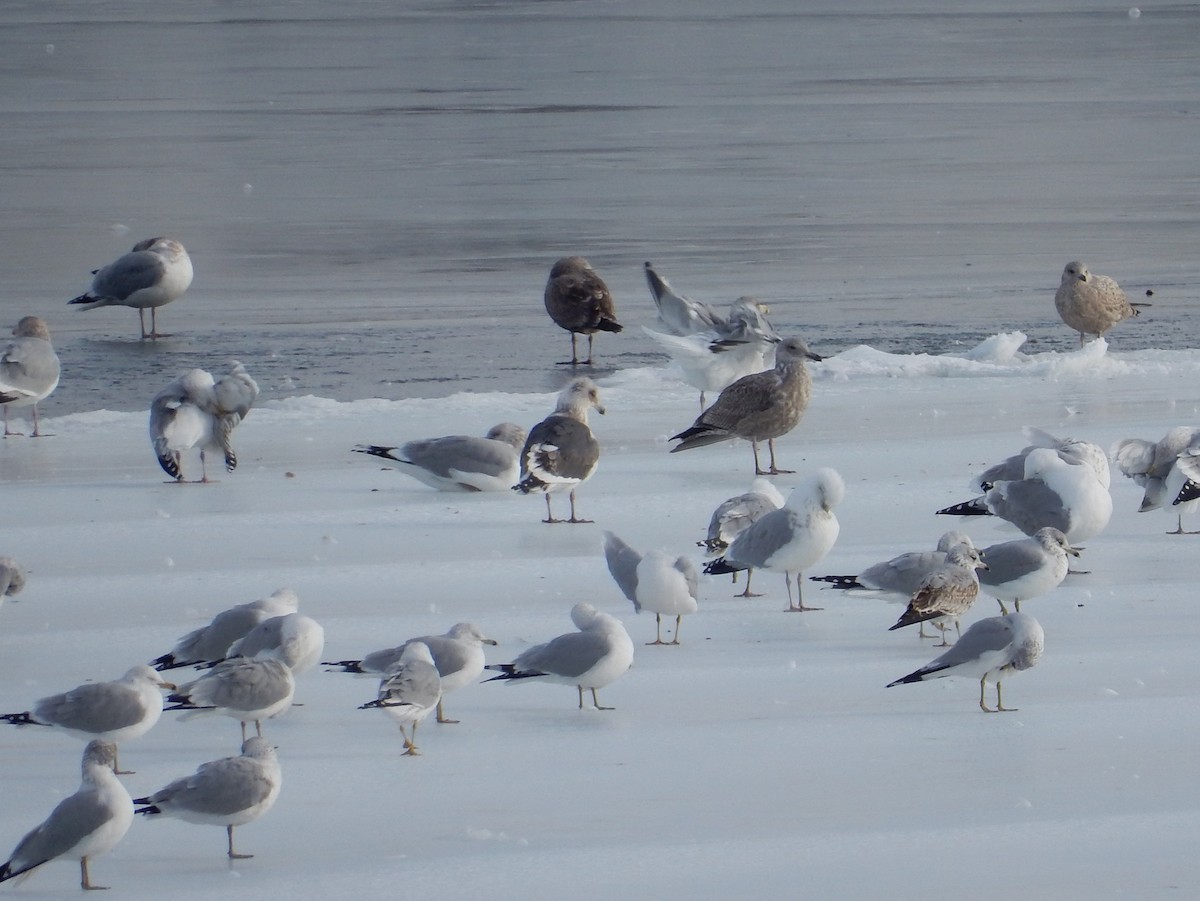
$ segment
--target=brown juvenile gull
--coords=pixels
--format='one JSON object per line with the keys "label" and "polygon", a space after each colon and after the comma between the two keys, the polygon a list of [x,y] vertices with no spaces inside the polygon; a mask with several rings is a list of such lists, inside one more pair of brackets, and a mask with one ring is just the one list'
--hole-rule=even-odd
{"label": "brown juvenile gull", "polygon": [[550,494],[559,491],[570,491],[570,523],[586,523],[592,520],[577,519],[575,505],[575,488],[592,476],[598,462],[601,447],[588,426],[588,410],[594,407],[602,416],[606,411],[601,403],[598,388],[590,378],[578,377],[570,381],[559,394],[555,412],[531,429],[520,456],[521,479],[512,489],[525,494],[536,491],[544,493],[547,507],[547,524],[564,521],[554,517],[551,508]]}
{"label": "brown juvenile gull", "polygon": [[60,375],[60,361],[51,343],[50,333],[45,322],[37,316],[24,316],[15,326],[12,333],[14,337],[0,353],[0,404],[4,409],[4,437],[22,434],[9,429],[9,408],[33,406],[33,424],[32,437],[40,437],[37,404],[56,389]]}
{"label": "brown juvenile gull", "polygon": [[1065,267],[1055,297],[1055,304],[1058,312],[1065,324],[1079,332],[1081,347],[1087,334],[1101,337],[1116,324],[1126,319],[1139,315],[1139,307],[1150,305],[1143,303],[1131,304],[1124,292],[1114,280],[1106,276],[1091,274],[1083,262],[1071,261]]}
{"label": "brown juvenile gull", "polygon": [[980,589],[976,569],[988,569],[987,565],[975,548],[959,543],[948,552],[945,563],[928,574],[912,597],[905,611],[889,631],[930,620],[942,631],[942,646],[950,646],[945,634],[948,621],[954,621],[957,630],[958,619],[974,604]]}
{"label": "brown juvenile gull", "polygon": [[[777,344],[775,369],[744,376],[722,390],[716,401],[698,417],[691,427],[671,437],[682,441],[671,449],[672,453],[740,437],[751,442],[755,461],[755,475],[763,475],[793,472],[777,468],[773,440],[791,431],[798,424],[808,405],[811,394],[811,378],[805,365],[805,359],[820,360],[800,338],[788,338]],[[767,440],[770,453],[770,469],[764,472],[759,463],[758,442]]]}
{"label": "brown juvenile gull", "polygon": [[[844,481],[834,469],[822,468],[792,490],[783,507],[765,514],[738,535],[723,555],[705,566],[705,574],[722,574],[738,569],[760,568],[784,573],[789,602],[788,613],[822,609],[803,605],[801,573],[825,557],[836,541],[841,528],[833,510],[844,498]],[[796,600],[792,601],[792,573],[796,573]],[[750,597],[748,575],[746,589],[741,596]]]}
{"label": "brown juvenile gull", "polygon": [[[668,644],[678,645],[682,615],[695,613],[697,609],[698,574],[693,563],[685,557],[672,557],[658,549],[641,554],[609,530],[604,531],[604,552],[609,571],[624,595],[633,603],[635,612],[640,613],[644,609],[655,613],[656,625],[656,640],[647,644],[660,645]],[[661,637],[661,618],[663,614],[676,616],[675,633],[672,641],[664,642]]]}
{"label": "brown juvenile gull", "polygon": [[[572,359],[562,365],[592,365],[592,337],[598,331],[620,332],[624,329],[616,320],[613,298],[607,286],[582,256],[560,258],[552,267],[544,292],[545,307],[553,321],[571,334]],[[581,361],[577,359],[576,334],[588,335],[588,359]]]}
{"label": "brown juvenile gull", "polygon": [[163,470],[179,483],[184,481],[181,459],[182,451],[199,446],[203,482],[207,482],[206,450],[222,452],[227,471],[233,472],[239,462],[231,444],[232,432],[246,416],[258,395],[259,388],[240,362],[231,360],[229,372],[217,380],[203,369],[193,369],[173,381],[152,399],[149,417],[149,434],[156,457]]}
{"label": "brown juvenile gull", "polygon": [[484,437],[457,435],[410,441],[400,446],[357,445],[352,450],[379,458],[427,485],[441,491],[500,491],[512,488],[519,477],[518,454],[526,438],[525,431],[518,425],[505,422],[492,427]]}
{"label": "brown juvenile gull", "polygon": [[[406,756],[420,755],[420,751],[415,744],[416,729],[420,722],[438,707],[442,692],[440,678],[429,649],[423,642],[414,641],[406,644],[396,664],[386,673],[381,681],[377,698],[360,706],[359,709],[381,709],[397,722],[401,732]],[[411,736],[406,732],[405,725],[411,725]]]}
{"label": "brown juvenile gull", "polygon": [[[71,300],[68,304],[81,304],[87,310],[116,304],[138,309],[142,339],[165,337],[156,330],[156,309],[182,296],[192,282],[193,270],[190,258],[181,243],[169,237],[160,236],[143,240],[115,261],[94,272],[94,278],[87,292]],[[151,331],[147,334],[144,323],[144,310],[151,309]]]}
{"label": "brown juvenile gull", "polygon": [[[0,720],[19,726],[46,726],[83,739],[99,739],[118,745],[141,736],[157,723],[163,710],[162,689],[174,689],[174,685],[163,680],[156,671],[145,665],[131,667],[120,680],[99,682],[87,682],[66,692],[39,699],[31,711],[0,715]],[[117,763],[114,749],[114,768]]]}
{"label": "brown juvenile gull", "polygon": [[509,664],[488,665],[487,669],[501,673],[486,681],[507,681],[511,684],[531,682],[571,685],[577,688],[579,709],[584,709],[583,696],[585,690],[590,690],[595,710],[610,710],[614,708],[599,705],[597,690],[608,685],[629,670],[633,663],[634,649],[631,639],[621,622],[611,615],[597,610],[590,604],[581,602],[573,606],[569,616],[579,631],[562,634],[545,643],[530,647]]}
{"label": "brown juvenile gull", "polygon": [[[933,661],[904,677],[889,683],[886,687],[951,676],[980,677],[979,705],[984,712],[1006,712],[1018,709],[1003,707],[1000,683],[1010,674],[1031,668],[1040,660],[1044,646],[1044,632],[1037,620],[1027,614],[1017,612],[981,620],[974,623],[963,633],[959,642]],[[996,685],[996,708],[988,708],[985,698],[985,685],[990,678]]]}
{"label": "brown juvenile gull", "polygon": [[254,855],[235,852],[233,840],[233,828],[251,822],[270,810],[277,798],[281,787],[281,771],[273,746],[264,738],[252,737],[244,741],[240,756],[224,758],[201,764],[194,774],[176,779],[152,795],[133,799],[133,804],[142,805],[134,812],[148,816],[162,815],[198,824],[224,826],[227,834],[227,855],[229,859],[248,859]]}
{"label": "brown juvenile gull", "polygon": [[0,883],[12,879],[27,878],[33,870],[53,860],[63,858],[80,860],[81,888],[88,890],[108,888],[90,883],[88,860],[108,852],[124,837],[133,820],[133,803],[128,792],[115,776],[116,748],[112,743],[93,739],[85,748],[82,759],[82,782],[79,790],[59,803],[46,820],[26,835],[18,844],[6,862],[0,866]]}
{"label": "brown juvenile gull", "polygon": [[1139,512],[1162,508],[1177,515],[1177,529],[1167,534],[1197,534],[1182,529],[1182,514],[1195,512],[1199,505],[1186,489],[1189,483],[1196,484],[1187,471],[1194,468],[1200,452],[1200,428],[1181,426],[1170,429],[1158,443],[1136,438],[1117,441],[1112,448],[1112,456],[1119,470],[1145,489]]}
{"label": "brown juvenile gull", "polygon": [[482,673],[486,662],[483,644],[495,646],[498,642],[485,636],[478,626],[468,622],[459,622],[442,635],[429,635],[413,638],[398,646],[375,651],[360,659],[325,661],[323,665],[338,667],[342,671],[356,674],[382,676],[397,664],[406,646],[413,642],[422,642],[429,650],[441,681],[441,692],[436,711],[436,722],[446,724],[454,724],[460,721],[445,717],[443,704],[445,694],[473,683]]}

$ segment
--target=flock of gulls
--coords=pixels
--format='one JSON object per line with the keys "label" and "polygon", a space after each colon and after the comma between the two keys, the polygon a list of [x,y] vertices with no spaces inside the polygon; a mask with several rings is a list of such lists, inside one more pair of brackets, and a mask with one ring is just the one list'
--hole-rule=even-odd
{"label": "flock of gulls", "polygon": [[[182,638],[167,652],[112,681],[89,682],[0,717],[13,726],[56,730],[85,740],[81,786],[20,841],[0,870],[0,882],[23,878],[52,859],[79,860],[82,888],[93,890],[88,863],[121,841],[136,814],[224,827],[228,859],[248,857],[234,848],[234,829],[268,813],[281,791],[281,766],[262,724],[294,706],[297,676],[317,666],[375,680],[378,687],[359,709],[381,711],[400,727],[404,756],[418,756],[417,728],[429,715],[446,724],[445,696],[490,674],[489,682],[559,684],[575,688],[579,705],[604,710],[597,693],[632,667],[635,643],[619,619],[581,602],[568,611],[574,628],[525,650],[509,663],[487,664],[484,648],[497,644],[472,623],[456,623],[445,634],[420,636],[356,659],[323,661],[324,629],[299,611],[296,592],[283,588],[268,597],[230,608]],[[1112,514],[1108,460],[1146,489],[1141,510],[1163,507],[1181,518],[1200,504],[1200,428],[1178,427],[1159,440],[1125,439],[1111,449],[1027,428],[1027,446],[978,475],[975,496],[937,512],[951,516],[999,516],[1026,536],[979,549],[962,532],[948,531],[933,550],[911,550],[852,574],[808,576],[830,589],[888,596],[905,606],[891,629],[932,626],[944,652],[887,687],[949,676],[977,679],[982,711],[1005,712],[1001,684],[1012,674],[1034,667],[1044,651],[1043,627],[1020,606],[1059,587],[1084,542],[1102,533]],[[767,477],[779,474],[774,442],[800,423],[813,391],[805,361],[819,359],[799,337],[778,335],[755,297],[738,298],[726,314],[677,292],[646,262],[644,272],[663,332],[647,329],[700,395],[700,415],[673,437],[672,453],[739,438],[750,443],[756,477],[749,490],[718,505],[699,546],[708,558],[703,573],[745,577],[739,597],[750,597],[754,570],[784,574],[789,613],[821,610],[803,603],[804,575],[824,559],[840,537],[836,510],[847,490],[835,469],[817,468],[784,497]],[[549,416],[528,428],[504,421],[482,436],[456,435],[352,448],[441,491],[542,493],[548,523],[581,523],[575,492],[595,473],[603,448],[589,426],[589,413],[606,413],[596,383],[580,375],[567,382]],[[149,436],[155,459],[172,480],[184,482],[183,453],[198,449],[202,481],[208,481],[207,454],[218,453],[228,472],[238,465],[231,435],[253,406],[259,386],[236,360],[219,377],[198,368],[182,374],[149,400]],[[152,729],[165,711],[179,711],[181,718],[222,715],[240,723],[240,753],[210,762],[137,799],[122,785],[118,748]],[[698,612],[699,570],[689,556],[632,547],[612,531],[603,532],[603,553],[613,580],[637,612],[655,613],[655,645],[679,645],[682,619]],[[117,305],[138,309],[142,340],[158,338],[156,309],[181,297],[192,281],[192,263],[178,240],[156,236],[95,272],[89,291],[69,302],[87,309]],[[571,337],[571,367],[591,364],[595,333],[622,331],[609,288],[586,260],[575,255],[554,263],[543,294],[547,312]],[[9,437],[8,407],[33,407],[33,436],[40,436],[36,405],[58,385],[59,363],[43,320],[26,316],[0,358],[0,400]],[[1065,267],[1055,301],[1061,318],[1085,340],[1139,313],[1115,282],[1074,261]],[[18,561],[0,556],[0,600],[21,590],[26,577]],[[960,621],[983,593],[996,599],[1001,611],[960,631]],[[569,517],[555,517],[550,495],[568,495]],[[194,679],[168,681],[164,673],[192,667]],[[577,335],[588,336],[587,359],[579,359]],[[986,701],[987,682],[995,684],[995,706]]]}

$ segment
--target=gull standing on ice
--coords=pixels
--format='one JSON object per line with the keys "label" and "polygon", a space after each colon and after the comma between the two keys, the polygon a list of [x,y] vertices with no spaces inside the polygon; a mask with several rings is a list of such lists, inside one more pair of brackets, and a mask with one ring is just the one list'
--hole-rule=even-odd
{"label": "gull standing on ice", "polygon": [[1057,528],[1072,543],[1086,540],[1100,533],[1108,524],[1112,511],[1111,495],[1090,464],[1065,462],[1054,449],[1036,447],[1026,455],[1023,478],[1011,481],[998,481],[980,497],[939,510],[937,514],[958,515],[994,515],[1006,520],[1029,536],[1046,526]]}
{"label": "gull standing on ice", "polygon": [[[760,568],[785,573],[790,613],[822,609],[804,606],[802,596],[802,572],[825,557],[837,540],[840,526],[833,510],[844,498],[845,484],[837,471],[822,467],[792,491],[783,507],[767,513],[740,533],[733,541],[724,555],[706,564],[705,574],[722,574],[738,569]],[[792,601],[792,573],[796,573],[796,601]],[[748,574],[746,588],[742,595],[751,598]]]}
{"label": "gull standing on ice", "polygon": [[[1044,646],[1044,632],[1037,620],[1027,614],[1017,612],[981,620],[974,623],[963,633],[959,642],[930,663],[902,678],[890,683],[886,687],[950,676],[978,677],[980,681],[979,705],[984,712],[1006,712],[1018,709],[1003,707],[1000,683],[1010,674],[1031,668],[1040,660]],[[996,684],[996,708],[988,708],[985,698],[985,686],[989,679]]]}
{"label": "gull standing on ice", "polygon": [[1087,334],[1101,337],[1117,323],[1139,315],[1139,307],[1150,305],[1143,303],[1131,304],[1124,292],[1114,280],[1106,276],[1091,274],[1083,262],[1073,261],[1065,265],[1055,297],[1055,306],[1064,323],[1079,333],[1080,344],[1082,348]]}
{"label": "gull standing on ice", "polygon": [[253,658],[267,653],[285,664],[297,676],[310,669],[319,661],[324,648],[325,633],[323,627],[312,618],[297,612],[293,612],[263,620],[229,647],[226,658]]}
{"label": "gull standing on ice", "polygon": [[1005,602],[1012,602],[1019,613],[1021,602],[1046,594],[1061,584],[1067,574],[1069,566],[1068,555],[1079,557],[1080,550],[1071,545],[1060,530],[1045,526],[1030,537],[996,544],[982,549],[981,555],[988,568],[978,573],[981,590],[996,598],[1003,613],[1009,613]]}
{"label": "gull standing on ice", "polygon": [[[560,258],[552,267],[544,292],[545,307],[552,320],[571,335],[572,359],[562,365],[591,365],[593,336],[598,331],[619,332],[624,329],[616,320],[614,301],[606,284],[582,256]],[[576,334],[585,334],[588,338],[588,359],[581,361],[577,359]]]}
{"label": "gull standing on ice", "polygon": [[13,338],[0,354],[0,404],[4,409],[4,437],[22,434],[9,429],[9,409],[29,406],[33,407],[33,424],[32,437],[40,437],[38,411],[37,404],[56,389],[60,375],[60,361],[51,343],[50,333],[44,320],[35,316],[24,316],[12,330]]}
{"label": "gull standing on ice", "polygon": [[[672,440],[681,439],[680,443],[671,449],[672,453],[740,437],[751,442],[755,461],[755,475],[762,475],[792,472],[776,468],[773,440],[795,429],[807,407],[811,394],[811,378],[805,365],[805,359],[820,360],[799,337],[782,340],[776,350],[775,369],[744,376],[722,390],[716,401],[687,429],[673,436]],[[758,442],[766,440],[770,451],[770,470],[761,470],[758,454]]]}
{"label": "gull standing on ice", "polygon": [[262,735],[261,721],[278,715],[291,707],[295,689],[295,681],[291,669],[282,661],[269,656],[254,658],[233,658],[218,663],[203,676],[183,685],[166,699],[173,705],[164,709],[188,711],[179,718],[185,720],[203,714],[219,714],[239,720],[241,724],[242,742],[246,737],[246,723],[254,721],[258,736]]}
{"label": "gull standing on ice", "polygon": [[124,837],[133,820],[133,803],[128,792],[116,777],[116,746],[103,740],[91,740],[85,748],[82,759],[82,782],[79,790],[59,803],[46,820],[24,837],[0,869],[0,883],[12,879],[27,878],[33,870],[55,859],[63,858],[80,860],[81,888],[87,890],[104,889],[108,887],[91,884],[88,860],[108,852]]}
{"label": "gull standing on ice", "polygon": [[[783,506],[785,498],[769,480],[763,477],[755,477],[749,491],[722,502],[714,511],[711,517],[706,538],[696,544],[704,549],[709,556],[723,554],[735,537],[764,515]],[[738,570],[731,572],[733,583],[737,582]],[[747,571],[747,589],[748,593],[751,569]],[[742,596],[752,596],[744,592]]]}
{"label": "gull standing on ice", "polygon": [[460,622],[451,627],[445,634],[421,636],[412,639],[399,646],[376,651],[359,660],[325,661],[323,665],[340,667],[341,671],[358,674],[382,676],[398,663],[405,647],[412,642],[421,642],[428,648],[441,681],[441,696],[437,702],[436,719],[437,723],[454,724],[460,721],[445,717],[443,704],[445,694],[473,683],[482,673],[486,662],[483,645],[495,646],[498,642],[485,636],[475,624]]}
{"label": "gull standing on ice", "polygon": [[509,664],[488,665],[487,669],[501,672],[487,681],[509,681],[513,684],[529,680],[576,686],[578,693],[579,709],[583,709],[583,692],[590,689],[594,708],[598,710],[613,710],[598,703],[597,690],[606,686],[625,673],[632,665],[634,653],[632,640],[620,621],[608,614],[598,611],[589,603],[577,603],[569,615],[579,631],[560,635],[546,643],[530,647]]}
{"label": "gull standing on ice", "polygon": [[[121,679],[103,682],[88,682],[66,692],[39,699],[31,711],[0,715],[0,720],[19,726],[32,725],[50,727],[86,740],[98,739],[118,745],[141,736],[157,723],[163,710],[162,689],[174,689],[174,685],[163,680],[155,670],[144,664],[130,668]],[[116,749],[112,755],[116,766]]]}
{"label": "gull standing on ice", "polygon": [[[413,641],[406,644],[397,662],[385,675],[381,681],[377,699],[359,706],[359,709],[381,709],[397,723],[401,731],[406,756],[420,755],[420,751],[415,744],[417,725],[439,706],[442,692],[440,678],[430,650],[423,642]],[[404,728],[411,723],[411,738]]]}
{"label": "gull standing on ice", "polygon": [[16,559],[6,556],[0,556],[0,606],[2,606],[5,597],[15,596],[22,591],[25,586],[26,578],[23,568]]}
{"label": "gull standing on ice", "polygon": [[1145,489],[1139,512],[1144,512],[1161,507],[1177,515],[1177,529],[1167,534],[1196,534],[1182,529],[1182,514],[1195,512],[1200,505],[1184,491],[1189,481],[1195,483],[1197,476],[1196,467],[1200,453],[1200,428],[1183,426],[1170,429],[1163,438],[1156,442],[1133,438],[1119,441],[1112,446],[1112,456],[1119,470]]}
{"label": "gull standing on ice", "polygon": [[575,488],[592,476],[598,463],[600,446],[588,424],[588,409],[595,408],[602,416],[606,410],[601,403],[598,388],[590,378],[580,377],[571,380],[559,393],[555,412],[532,428],[520,455],[521,481],[512,488],[524,494],[536,491],[545,494],[548,524],[564,521],[554,517],[551,508],[550,494],[559,491],[570,491],[570,523],[587,523],[592,521],[577,518],[575,507]]}
{"label": "gull standing on ice", "polygon": [[190,665],[213,664],[227,657],[230,646],[264,620],[297,611],[298,597],[291,588],[281,588],[267,597],[232,607],[216,615],[207,625],[188,633],[179,640],[171,651],[150,662],[153,667],[161,671]]}
{"label": "gull standing on ice", "polygon": [[191,775],[177,779],[149,796],[133,799],[133,805],[143,805],[134,812],[145,815],[163,815],[198,824],[224,826],[227,833],[227,855],[229,859],[248,859],[254,855],[235,852],[233,840],[233,829],[255,820],[271,809],[277,799],[281,786],[281,770],[273,746],[264,738],[252,737],[243,742],[240,756],[230,757],[204,763]]}
{"label": "gull standing on ice", "polygon": [[[68,304],[81,304],[87,310],[116,304],[138,309],[142,339],[165,337],[156,330],[156,309],[175,300],[185,292],[192,282],[193,270],[190,258],[181,243],[171,238],[161,236],[143,240],[115,261],[95,271],[90,290],[71,300]],[[144,321],[144,310],[151,309],[151,331],[146,333]]]}
{"label": "gull standing on ice", "polygon": [[179,483],[184,481],[180,452],[199,446],[203,482],[207,482],[205,455],[207,450],[221,451],[228,472],[233,472],[239,464],[231,442],[232,432],[247,415],[259,392],[259,388],[240,362],[231,361],[229,373],[216,380],[205,370],[193,369],[173,381],[152,399],[149,417],[149,434],[155,454],[162,469]]}
{"label": "gull standing on ice", "polygon": [[637,613],[645,609],[655,613],[656,623],[656,640],[647,644],[659,645],[668,644],[661,639],[661,619],[663,614],[674,615],[676,620],[674,638],[669,644],[678,645],[681,617],[697,612],[698,573],[690,560],[681,556],[674,558],[662,551],[652,550],[642,555],[613,533],[604,531],[604,552],[609,571],[628,600],[632,602]]}
{"label": "gull standing on ice", "polygon": [[518,454],[526,438],[525,432],[520,426],[507,422],[496,425],[483,437],[458,435],[411,441],[397,447],[358,445],[352,450],[377,457],[425,484],[442,491],[500,491],[512,488],[518,479],[520,470]]}
{"label": "gull standing on ice", "polygon": [[948,621],[953,621],[957,630],[959,618],[975,603],[980,587],[976,570],[986,570],[988,565],[976,549],[967,545],[957,544],[947,554],[945,563],[925,577],[911,599],[905,611],[889,631],[930,620],[942,632],[942,646],[950,646],[945,635]]}
{"label": "gull standing on ice", "polygon": [[811,581],[831,583],[830,587],[842,590],[874,591],[901,597],[907,602],[920,587],[924,579],[932,572],[945,563],[947,554],[952,547],[959,544],[972,545],[971,539],[963,533],[956,531],[948,531],[941,536],[934,551],[919,551],[907,552],[869,567],[856,575],[810,576]]}

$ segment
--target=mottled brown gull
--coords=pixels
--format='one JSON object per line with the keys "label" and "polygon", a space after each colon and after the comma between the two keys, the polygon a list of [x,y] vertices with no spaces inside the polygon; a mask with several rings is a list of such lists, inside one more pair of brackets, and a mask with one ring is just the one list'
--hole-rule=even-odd
{"label": "mottled brown gull", "polygon": [[976,569],[987,569],[987,564],[976,549],[967,545],[959,544],[951,548],[944,563],[925,577],[912,597],[905,611],[889,631],[918,623],[931,622],[942,631],[942,646],[948,646],[945,634],[947,623],[952,620],[957,628],[958,619],[975,603],[980,588]]}
{"label": "mottled brown gull", "polygon": [[[552,267],[544,292],[545,307],[552,320],[571,335],[572,359],[564,365],[592,365],[592,347],[594,335],[597,331],[619,332],[624,329],[616,320],[614,301],[606,284],[582,256],[560,258]],[[588,357],[582,361],[577,359],[576,334],[588,335]]]}
{"label": "mottled brown gull", "polygon": [[1091,274],[1083,262],[1073,261],[1065,265],[1055,297],[1055,306],[1064,323],[1079,333],[1080,345],[1084,343],[1086,335],[1102,336],[1116,324],[1126,319],[1139,315],[1139,307],[1150,305],[1145,303],[1132,304],[1116,281],[1106,276]]}
{"label": "mottled brown gull", "polygon": [[[94,272],[94,277],[88,291],[68,302],[87,310],[116,304],[138,309],[142,339],[168,337],[157,332],[156,310],[182,296],[192,282],[193,270],[190,258],[180,241],[161,236],[143,240],[115,261]],[[151,332],[145,331],[144,314],[145,309],[151,309]]]}
{"label": "mottled brown gull", "polygon": [[[805,365],[805,359],[820,360],[800,338],[787,338],[777,345],[775,369],[744,376],[722,390],[716,401],[698,417],[691,427],[673,436],[671,440],[680,439],[680,443],[671,449],[672,453],[737,438],[751,441],[757,475],[792,472],[777,468],[773,440],[796,428],[808,405],[811,394],[811,378]],[[758,442],[766,440],[770,453],[770,469],[763,471],[759,461]]]}

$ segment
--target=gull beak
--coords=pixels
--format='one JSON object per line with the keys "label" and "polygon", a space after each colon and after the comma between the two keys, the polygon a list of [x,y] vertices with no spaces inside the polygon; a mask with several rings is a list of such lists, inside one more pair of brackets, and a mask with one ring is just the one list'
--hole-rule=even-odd
{"label": "gull beak", "polygon": [[497,647],[498,643],[495,639],[485,638],[480,641],[484,644]]}
{"label": "gull beak", "polygon": [[1066,549],[1068,553],[1075,557],[1079,557],[1082,551],[1087,548],[1080,547],[1068,546]]}
{"label": "gull beak", "polygon": [[166,690],[173,691],[177,690],[177,685],[173,683],[168,682],[164,680],[160,680],[158,683],[158,688]]}

